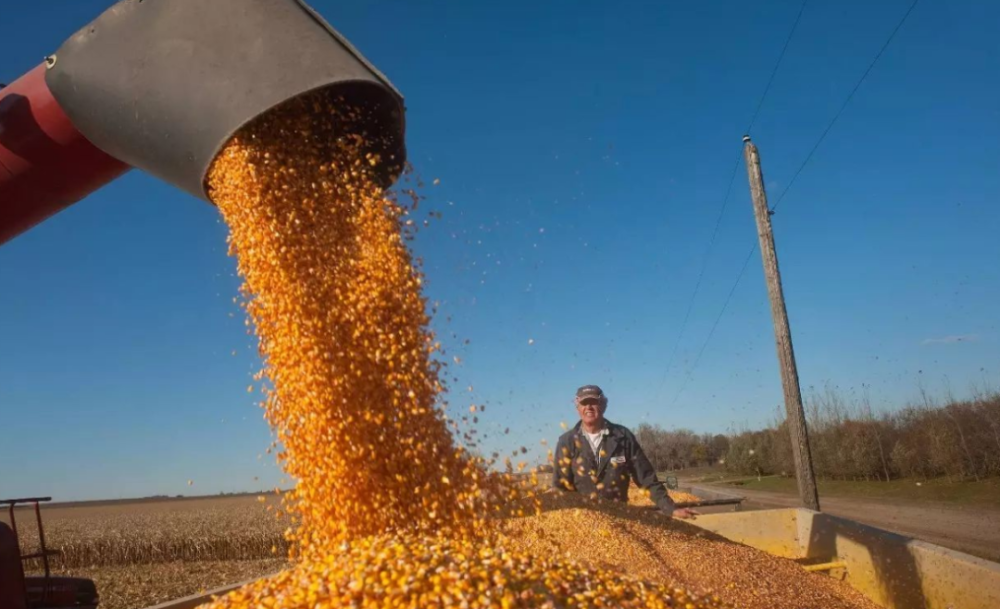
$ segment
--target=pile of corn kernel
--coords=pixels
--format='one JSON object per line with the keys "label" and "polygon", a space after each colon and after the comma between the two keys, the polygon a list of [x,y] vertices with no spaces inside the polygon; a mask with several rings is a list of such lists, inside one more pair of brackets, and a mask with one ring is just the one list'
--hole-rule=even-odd
{"label": "pile of corn kernel", "polygon": [[641,582],[603,569],[586,568],[574,561],[507,550],[484,539],[416,536],[403,533],[370,537],[344,544],[329,554],[325,560],[301,562],[289,570],[247,586],[220,599],[214,606],[222,608],[265,607],[280,609],[327,607],[480,607],[484,608],[631,607],[657,608],[680,607],[704,609],[727,607],[715,596],[700,597],[662,584]]}
{"label": "pile of corn kernel", "polygon": [[[521,486],[493,473],[455,443],[437,400],[442,388],[435,353],[440,347],[429,330],[421,277],[407,249],[409,210],[377,187],[374,172],[384,160],[367,152],[363,135],[344,135],[364,120],[363,111],[339,109],[322,95],[308,95],[286,104],[249,124],[221,151],[210,171],[207,189],[230,229],[230,252],[237,257],[244,305],[257,336],[264,367],[259,376],[266,416],[280,443],[279,463],[297,483],[284,508],[291,517],[292,568],[212,601],[216,608],[437,607],[721,607],[747,596],[714,580],[689,592],[670,582],[684,581],[688,568],[708,569],[714,559],[707,550],[696,564],[681,555],[666,571],[655,569],[656,557],[642,564],[594,564],[606,554],[632,555],[638,543],[622,536],[604,537],[602,531],[617,525],[598,518],[628,519],[587,508],[559,509],[532,516],[540,508],[535,478]],[[557,518],[561,536],[575,537],[581,548],[569,558],[565,539],[545,536],[551,523],[544,518]],[[737,574],[724,584],[754,585]],[[785,581],[779,586],[794,590],[802,581]]]}
{"label": "pile of corn kernel", "polygon": [[843,582],[823,575],[807,573],[796,563],[726,539],[683,521],[673,520],[666,524],[657,511],[612,503],[590,504],[571,494],[551,493],[543,497],[542,511],[539,515],[508,519],[502,523],[502,545],[509,550],[542,556],[572,556],[584,561],[589,567],[640,576],[649,581],[666,582],[703,595],[712,594],[730,604],[746,609],[876,609],[876,605]]}

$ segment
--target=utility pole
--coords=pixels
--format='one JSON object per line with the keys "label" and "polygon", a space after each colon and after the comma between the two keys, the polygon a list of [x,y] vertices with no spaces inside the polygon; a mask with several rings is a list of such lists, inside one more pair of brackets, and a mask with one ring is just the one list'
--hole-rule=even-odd
{"label": "utility pole", "polygon": [[819,512],[820,508],[799,381],[791,337],[770,217],[771,213],[768,205],[758,151],[748,135],[743,138],[745,160],[758,232],[760,249],[771,308],[788,425],[790,434],[799,493],[803,506]]}

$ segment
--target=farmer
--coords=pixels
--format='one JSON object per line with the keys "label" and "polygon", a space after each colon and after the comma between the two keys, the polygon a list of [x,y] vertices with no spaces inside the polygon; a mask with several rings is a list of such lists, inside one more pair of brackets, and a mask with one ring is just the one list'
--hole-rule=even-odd
{"label": "farmer", "polygon": [[589,498],[627,502],[630,479],[649,491],[652,499],[663,514],[677,518],[693,519],[698,513],[689,509],[677,509],[632,432],[624,427],[607,421],[604,417],[608,401],[601,388],[595,385],[586,385],[577,389],[575,402],[580,421],[573,428],[559,438],[555,454],[553,485],[556,489],[581,493]]}

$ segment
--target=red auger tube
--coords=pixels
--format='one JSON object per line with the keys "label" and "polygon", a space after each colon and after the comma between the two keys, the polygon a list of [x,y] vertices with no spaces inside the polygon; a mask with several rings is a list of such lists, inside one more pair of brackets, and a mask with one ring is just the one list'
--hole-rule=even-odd
{"label": "red auger tube", "polygon": [[46,65],[43,63],[0,90],[0,245],[88,195],[127,171],[130,167],[100,150],[79,133],[54,98],[45,82]]}

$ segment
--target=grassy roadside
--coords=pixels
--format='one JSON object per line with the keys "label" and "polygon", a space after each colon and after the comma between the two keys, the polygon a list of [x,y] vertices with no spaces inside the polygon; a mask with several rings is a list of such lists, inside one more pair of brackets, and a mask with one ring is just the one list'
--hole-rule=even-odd
{"label": "grassy roadside", "polygon": [[[924,481],[905,479],[882,482],[820,480],[818,484],[822,496],[884,500],[903,500],[909,502],[927,502],[944,503],[959,506],[1000,509],[1000,479],[993,478],[977,481],[950,482],[946,479],[935,479]],[[776,477],[746,478],[727,482],[737,488],[795,495],[797,491],[795,478]]]}
{"label": "grassy roadside", "polygon": [[[899,500],[911,502],[931,502],[978,508],[1000,510],[1000,478],[989,478],[978,481],[953,482],[944,477],[929,480],[901,479],[888,482],[874,481],[819,480],[820,494],[833,497],[856,498],[888,501]],[[795,478],[775,476],[756,477],[735,474],[718,467],[701,467],[672,472],[661,473],[659,477],[676,476],[681,480],[681,484],[696,484],[701,483],[729,485],[733,488],[795,495],[797,490]]]}

